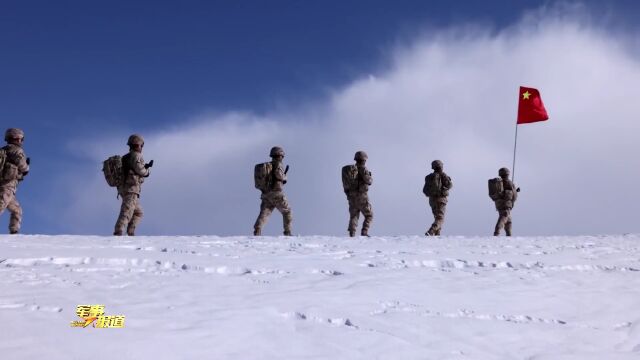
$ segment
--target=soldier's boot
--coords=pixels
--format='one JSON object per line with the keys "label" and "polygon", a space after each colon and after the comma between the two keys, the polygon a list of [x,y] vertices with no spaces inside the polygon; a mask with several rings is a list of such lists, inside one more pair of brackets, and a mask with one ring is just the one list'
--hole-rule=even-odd
{"label": "soldier's boot", "polygon": [[19,209],[12,209],[13,211],[11,212],[9,226],[9,230],[10,234],[18,234],[21,226],[22,216],[22,212],[21,208],[17,208]]}
{"label": "soldier's boot", "polygon": [[511,224],[507,224],[505,227],[506,236],[512,236],[512,231]]}
{"label": "soldier's boot", "polygon": [[286,236],[292,236],[291,226],[292,224],[292,214],[289,212],[283,214],[283,218],[284,230],[283,234]]}
{"label": "soldier's boot", "polygon": [[436,231],[433,226],[434,225],[432,225],[425,234],[427,236],[436,236]]}
{"label": "soldier's boot", "polygon": [[254,227],[254,230],[253,235],[256,236],[261,236],[261,229],[256,227],[255,229]]}
{"label": "soldier's boot", "polygon": [[439,229],[437,230],[436,230],[434,235],[436,236],[440,236],[441,234],[440,229]]}
{"label": "soldier's boot", "polygon": [[113,235],[116,236],[123,236],[123,234],[125,226],[128,227],[129,224],[125,221],[127,221],[124,217],[120,216],[117,221],[115,226],[114,229]]}
{"label": "soldier's boot", "polygon": [[355,237],[355,233],[357,233],[353,230],[349,230],[349,237]]}
{"label": "soldier's boot", "polygon": [[372,217],[370,214],[369,216],[365,216],[361,232],[361,236],[364,236],[369,237],[368,232],[370,225],[372,221]]}
{"label": "soldier's boot", "polygon": [[138,215],[137,213],[134,213],[134,215],[131,219],[127,225],[127,235],[130,236],[135,236],[135,231],[142,218],[142,214]]}

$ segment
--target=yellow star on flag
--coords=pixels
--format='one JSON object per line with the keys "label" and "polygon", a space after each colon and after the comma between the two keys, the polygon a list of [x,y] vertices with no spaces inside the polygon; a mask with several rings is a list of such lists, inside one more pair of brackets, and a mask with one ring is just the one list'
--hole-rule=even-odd
{"label": "yellow star on flag", "polygon": [[531,94],[527,91],[522,94],[523,98],[523,100],[528,100]]}

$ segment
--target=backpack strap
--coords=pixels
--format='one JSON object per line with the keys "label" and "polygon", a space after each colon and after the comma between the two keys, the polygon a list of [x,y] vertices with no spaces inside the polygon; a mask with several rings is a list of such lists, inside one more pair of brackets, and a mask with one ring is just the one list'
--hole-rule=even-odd
{"label": "backpack strap", "polygon": [[129,162],[130,164],[130,153],[126,153],[128,154],[123,155],[121,159],[122,163],[122,168],[123,182],[126,182],[126,178],[127,178],[129,174],[129,170],[131,169]]}

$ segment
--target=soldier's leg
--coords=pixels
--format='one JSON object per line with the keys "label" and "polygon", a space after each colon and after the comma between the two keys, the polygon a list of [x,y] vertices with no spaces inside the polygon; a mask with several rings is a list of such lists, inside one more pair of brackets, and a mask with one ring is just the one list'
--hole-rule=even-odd
{"label": "soldier's leg", "polygon": [[368,233],[373,217],[372,207],[369,201],[367,196],[365,196],[360,199],[360,210],[364,216],[364,220],[361,232],[361,236],[369,236]]}
{"label": "soldier's leg", "polygon": [[136,209],[137,195],[132,193],[128,193],[123,195],[122,196],[122,202],[120,211],[115,227],[114,231],[114,235],[121,236],[123,233],[124,228],[126,228],[130,222]]}
{"label": "soldier's leg", "polygon": [[359,218],[360,211],[353,196],[348,197],[350,220],[349,218],[348,231],[351,237],[355,236],[355,233],[357,229]]}
{"label": "soldier's leg", "polygon": [[275,204],[277,208],[281,213],[283,217],[283,226],[284,230],[283,234],[286,236],[291,236],[292,232],[291,226],[292,224],[292,212],[287,199],[285,195],[283,194],[275,198]]}
{"label": "soldier's leg", "polygon": [[[14,193],[11,189],[1,188],[0,189],[0,214],[2,214],[10,205],[14,197]],[[12,232],[11,227],[11,221],[10,219],[9,231]],[[13,214],[12,212],[12,216],[13,218]]]}
{"label": "soldier's leg", "polygon": [[507,236],[512,236],[512,218],[510,212],[508,209],[505,224],[505,231]]}
{"label": "soldier's leg", "polygon": [[17,234],[21,228],[22,216],[22,209],[14,194],[11,200],[8,204],[7,208],[11,214],[9,225],[9,230],[11,234]]}
{"label": "soldier's leg", "polygon": [[434,218],[434,222],[433,222],[425,235],[429,236],[433,236],[437,235],[438,229],[438,223],[439,205],[437,201],[431,198],[429,200],[429,204]]}
{"label": "soldier's leg", "polygon": [[441,202],[437,202],[435,207],[434,210],[434,222],[432,226],[434,230],[434,235],[439,236],[443,225],[446,211],[446,204]]}
{"label": "soldier's leg", "polygon": [[494,236],[498,236],[505,225],[507,221],[508,214],[506,214],[504,210],[499,210],[499,217],[495,227],[494,234]]}
{"label": "soldier's leg", "polygon": [[134,212],[130,221],[128,224],[127,229],[127,234],[130,236],[135,236],[135,231],[137,226],[140,222],[143,216],[143,210],[140,204],[139,198],[137,198],[135,204]]}
{"label": "soldier's leg", "polygon": [[260,207],[260,212],[258,216],[254,225],[254,236],[260,236],[262,227],[265,225],[274,208],[276,208],[270,203],[271,202],[262,195],[262,199]]}

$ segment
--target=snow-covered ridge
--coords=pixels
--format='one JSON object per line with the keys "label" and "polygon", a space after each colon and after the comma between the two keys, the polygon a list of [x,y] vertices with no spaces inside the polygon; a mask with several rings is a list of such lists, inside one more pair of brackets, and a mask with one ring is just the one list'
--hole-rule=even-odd
{"label": "snow-covered ridge", "polygon": [[[123,358],[140,359],[238,359],[326,358],[337,359],[637,359],[640,355],[640,236],[536,237],[455,237],[427,238],[415,236],[352,238],[313,236],[287,237],[123,237],[30,235],[26,236],[0,236],[0,320],[12,331],[0,338],[0,352],[12,359],[55,359],[82,358],[86,347],[102,347],[106,338],[117,342]],[[68,324],[76,319],[75,306],[82,304],[103,304],[109,314],[125,314],[126,329],[75,329]],[[151,334],[154,339],[154,347],[140,346]],[[98,352],[92,358],[112,358]]]}

